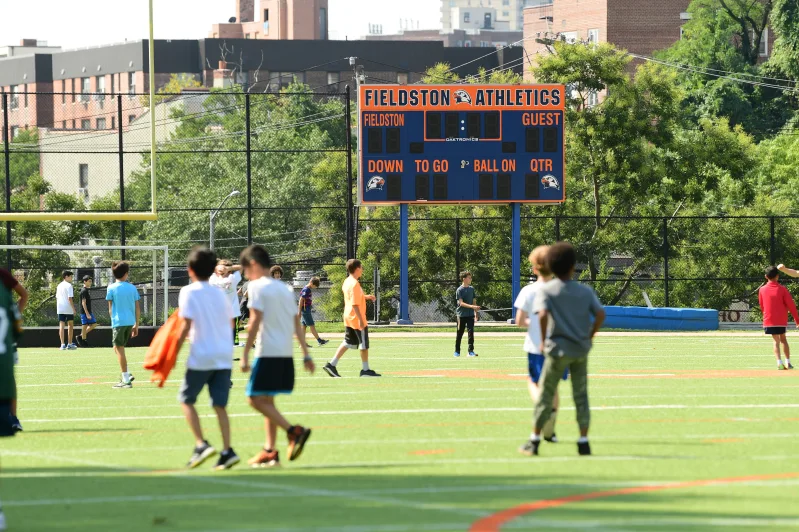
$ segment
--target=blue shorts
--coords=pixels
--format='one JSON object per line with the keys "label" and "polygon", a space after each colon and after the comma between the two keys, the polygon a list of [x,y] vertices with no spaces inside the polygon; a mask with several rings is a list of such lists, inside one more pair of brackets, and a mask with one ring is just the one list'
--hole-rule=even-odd
{"label": "blue shorts", "polygon": [[80,318],[81,316],[81,324],[84,325],[88,325],[97,324],[96,319],[94,315],[93,314],[91,319],[88,319],[87,315],[82,313],[81,312]]}
{"label": "blue shorts", "polygon": [[301,313],[301,324],[306,327],[315,326],[315,322],[312,313],[311,309],[303,309]]}
{"label": "blue shorts", "polygon": [[283,394],[291,394],[294,388],[295,382],[295,374],[293,358],[282,358],[261,357],[256,358],[251,369],[251,375],[246,390],[247,397],[262,396],[273,396]]}
{"label": "blue shorts", "polygon": [[58,314],[58,318],[59,322],[66,323],[75,321],[74,320],[74,315],[70,314]]}
{"label": "blue shorts", "polygon": [[[533,383],[538,383],[541,375],[545,359],[545,355],[528,353],[528,358],[529,374]],[[564,373],[562,380],[567,380],[568,376],[568,368]]]}

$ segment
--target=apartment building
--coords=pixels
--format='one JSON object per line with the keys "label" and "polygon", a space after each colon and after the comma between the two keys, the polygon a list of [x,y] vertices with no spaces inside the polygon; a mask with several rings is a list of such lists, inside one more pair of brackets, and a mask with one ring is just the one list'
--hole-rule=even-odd
{"label": "apartment building", "polygon": [[442,30],[447,31],[453,29],[476,29],[475,24],[485,26],[487,19],[486,15],[491,15],[489,26],[496,25],[508,31],[522,31],[524,17],[523,12],[524,6],[536,0],[441,0],[441,14]]}
{"label": "apartment building", "polygon": [[208,37],[215,39],[255,39],[278,40],[327,40],[329,31],[328,20],[328,0],[236,0],[235,16],[229,23],[213,24]]}

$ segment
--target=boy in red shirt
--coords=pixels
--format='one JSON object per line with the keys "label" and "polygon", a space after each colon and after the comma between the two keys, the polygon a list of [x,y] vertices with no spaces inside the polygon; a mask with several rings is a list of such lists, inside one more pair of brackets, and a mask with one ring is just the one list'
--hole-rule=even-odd
{"label": "boy in red shirt", "polygon": [[[771,266],[766,269],[766,278],[768,282],[761,287],[758,294],[760,307],[763,314],[763,323],[765,334],[772,336],[774,344],[774,353],[776,357],[778,370],[793,369],[790,359],[790,348],[787,341],[786,332],[788,311],[793,317],[795,322],[799,328],[799,313],[790,293],[785,287],[778,282],[780,271],[785,271],[786,274],[791,275],[781,263],[778,267]],[[786,361],[784,367],[781,359],[780,350],[781,346],[785,353]]]}

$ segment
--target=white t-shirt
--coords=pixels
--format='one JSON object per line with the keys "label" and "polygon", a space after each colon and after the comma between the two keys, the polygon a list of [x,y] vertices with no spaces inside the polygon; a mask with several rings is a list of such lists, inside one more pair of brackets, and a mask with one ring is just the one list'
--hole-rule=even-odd
{"label": "white t-shirt", "polygon": [[256,343],[256,358],[293,358],[293,344],[292,339],[295,332],[295,318],[297,314],[297,307],[292,288],[281,281],[268,277],[263,277],[249,283],[248,291],[249,297],[248,308],[263,312],[263,317]]}
{"label": "white t-shirt", "polygon": [[56,291],[57,307],[57,314],[72,315],[76,312],[75,311],[70,303],[69,299],[74,297],[74,290],[72,284],[66,281],[62,281],[58,286]]}
{"label": "white t-shirt", "polygon": [[237,318],[241,316],[240,307],[237,292],[237,288],[242,280],[241,272],[235,271],[226,277],[221,277],[214,273],[208,281],[211,285],[220,289],[224,292],[231,307],[233,313],[233,317]]}
{"label": "white t-shirt", "polygon": [[539,290],[546,282],[541,279],[539,279],[532,284],[529,284],[522,288],[514,304],[515,308],[525,311],[529,317],[529,324],[523,348],[527,353],[534,354],[540,354],[540,347],[542,339],[539,320],[533,309],[536,296]]}
{"label": "white t-shirt", "polygon": [[233,347],[233,336],[231,328],[232,311],[224,294],[206,282],[195,282],[182,288],[179,295],[179,309],[181,317],[192,320],[190,335],[191,346],[187,364],[187,369],[200,370],[232,369]]}

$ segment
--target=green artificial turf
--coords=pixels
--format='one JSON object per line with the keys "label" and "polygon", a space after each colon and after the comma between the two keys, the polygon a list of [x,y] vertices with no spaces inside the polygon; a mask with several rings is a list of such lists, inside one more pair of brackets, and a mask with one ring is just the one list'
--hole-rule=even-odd
{"label": "green artificial turf", "polygon": [[[794,442],[799,434],[799,370],[777,372],[766,337],[600,337],[590,358],[593,457],[578,457],[569,382],[561,385],[563,401],[558,423],[559,444],[542,444],[540,457],[528,458],[516,451],[530,433],[531,405],[524,379],[528,364],[519,337],[482,337],[477,333],[478,358],[453,358],[451,338],[372,338],[372,367],[385,375],[382,379],[358,379],[358,355],[350,351],[338,367],[345,378],[334,380],[321,373],[299,378],[295,394],[278,400],[289,420],[315,429],[301,459],[290,463],[284,455],[282,470],[251,470],[245,464],[263,443],[262,420],[245,404],[245,376],[235,372],[231,405],[234,447],[244,461],[230,472],[211,472],[212,460],[191,473],[182,469],[194,445],[176,400],[180,369],[163,390],[151,385],[141,365],[144,350],[130,350],[131,367],[137,379],[132,389],[110,389],[119,374],[110,347],[64,352],[54,349],[21,351],[18,369],[19,413],[26,432],[0,441],[0,497],[11,531],[262,531],[405,531],[468,530],[473,522],[507,508],[534,501],[608,490],[697,480],[754,477],[745,482],[634,492],[549,508],[511,520],[504,529],[625,530],[725,530],[731,527],[799,528],[799,508],[793,499],[799,477],[770,478],[763,475],[799,472]],[[204,392],[198,404],[207,438],[217,446],[221,441]],[[335,348],[313,348],[320,366]],[[279,434],[281,454],[285,451],[285,434]]]}

